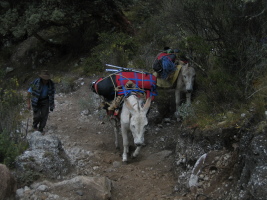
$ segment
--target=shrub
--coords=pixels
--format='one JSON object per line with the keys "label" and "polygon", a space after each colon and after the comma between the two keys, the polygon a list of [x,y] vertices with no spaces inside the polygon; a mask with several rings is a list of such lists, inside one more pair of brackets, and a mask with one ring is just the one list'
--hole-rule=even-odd
{"label": "shrub", "polygon": [[19,86],[18,83],[17,79],[13,78],[9,80],[3,80],[3,76],[0,80],[0,86],[1,84],[0,93],[0,131],[6,130],[8,132],[12,132],[12,130],[16,129],[18,125],[20,117],[18,110],[19,111],[22,105],[21,104],[23,101],[22,95],[17,90]]}
{"label": "shrub", "polygon": [[238,78],[221,68],[217,68],[217,69],[210,70],[208,76],[201,76],[200,73],[197,78],[199,90],[201,90],[206,97],[205,102],[209,104],[208,106],[216,109],[212,111],[214,112],[219,111],[219,112],[225,109],[233,106],[244,100],[245,98],[242,93],[240,86],[237,82],[238,82]]}
{"label": "shrub", "polygon": [[56,77],[55,80],[57,93],[67,93],[75,91],[76,87],[75,79],[77,78],[73,77],[66,77],[60,78],[62,77]]}
{"label": "shrub", "polygon": [[10,167],[13,167],[14,165],[15,158],[23,152],[27,148],[27,143],[23,139],[23,134],[17,131],[20,124],[21,117],[20,112],[22,105],[23,100],[22,96],[18,91],[18,87],[19,87],[17,79],[13,78],[4,80],[5,73],[2,71],[0,74],[0,86],[1,84],[0,93],[0,162],[5,164]]}
{"label": "shrub", "polygon": [[99,36],[99,45],[94,48],[93,48],[91,56],[87,58],[83,65],[84,72],[87,74],[98,72],[100,72],[104,70],[105,64],[109,64],[116,65],[123,67],[127,67],[129,62],[133,58],[135,50],[136,50],[137,46],[135,43],[133,38],[123,33],[117,33],[113,32],[115,33],[100,33]]}
{"label": "shrub", "polygon": [[10,134],[6,132],[2,132],[1,134],[0,132],[0,163],[3,163],[9,167],[14,167],[16,157],[22,153],[26,148],[27,150],[28,145],[26,141],[20,139],[21,134],[19,133],[16,134],[18,135],[11,137],[11,135]]}
{"label": "shrub", "polygon": [[255,91],[250,95],[248,97],[249,101],[251,98],[251,106],[255,113],[255,116],[256,120],[262,120],[266,119],[266,115],[265,113],[267,110],[267,72],[264,72],[266,73],[262,75],[262,77],[254,81],[254,89]]}

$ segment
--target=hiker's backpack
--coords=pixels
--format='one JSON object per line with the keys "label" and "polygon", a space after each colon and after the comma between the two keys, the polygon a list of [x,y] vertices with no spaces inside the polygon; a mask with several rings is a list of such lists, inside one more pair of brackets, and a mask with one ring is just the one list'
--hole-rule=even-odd
{"label": "hiker's backpack", "polygon": [[163,70],[162,68],[161,77],[163,79],[167,79],[170,73],[174,72],[176,69],[175,65],[172,61],[170,57],[167,54],[165,57],[164,55],[161,59]]}
{"label": "hiker's backpack", "polygon": [[159,77],[163,79],[167,79],[170,74],[176,70],[175,63],[174,65],[175,56],[174,54],[170,54],[166,53],[163,52],[158,55],[152,67],[155,72],[159,73]]}
{"label": "hiker's backpack", "polygon": [[158,55],[155,61],[154,62],[152,67],[154,71],[158,73],[162,72],[163,68],[162,61],[162,57],[169,55],[168,53],[163,52],[159,54]]}

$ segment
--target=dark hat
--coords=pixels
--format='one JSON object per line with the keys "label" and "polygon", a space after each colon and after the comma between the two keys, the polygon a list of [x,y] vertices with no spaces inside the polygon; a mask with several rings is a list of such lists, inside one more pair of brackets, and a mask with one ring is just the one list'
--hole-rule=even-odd
{"label": "dark hat", "polygon": [[40,74],[39,73],[39,77],[45,80],[49,80],[50,78],[50,72],[49,74],[48,70],[42,70]]}
{"label": "dark hat", "polygon": [[166,51],[170,49],[170,47],[164,47],[164,51]]}

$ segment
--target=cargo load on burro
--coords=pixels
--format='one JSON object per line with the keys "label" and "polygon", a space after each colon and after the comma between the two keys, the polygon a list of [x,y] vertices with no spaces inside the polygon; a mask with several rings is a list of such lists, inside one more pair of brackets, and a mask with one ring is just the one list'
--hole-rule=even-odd
{"label": "cargo load on burro", "polygon": [[118,136],[120,128],[121,128],[123,143],[123,149],[122,162],[128,162],[129,145],[128,132],[132,133],[134,143],[136,148],[131,157],[136,157],[139,153],[143,145],[144,147],[144,135],[148,122],[147,115],[151,102],[157,94],[156,88],[157,78],[153,74],[129,68],[125,68],[108,64],[105,65],[116,69],[107,69],[105,70],[112,73],[107,76],[99,79],[92,83],[91,87],[92,91],[104,98],[103,99],[102,106],[110,117],[113,124],[114,124],[115,140],[115,144],[116,148],[119,148],[118,141]]}

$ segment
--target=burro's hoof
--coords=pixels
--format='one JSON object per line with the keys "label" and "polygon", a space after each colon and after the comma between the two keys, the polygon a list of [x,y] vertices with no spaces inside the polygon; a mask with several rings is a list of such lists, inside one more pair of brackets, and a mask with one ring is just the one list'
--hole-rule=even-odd
{"label": "burro's hoof", "polygon": [[181,122],[182,120],[181,116],[178,114],[180,113],[176,111],[174,114],[177,120],[177,122]]}
{"label": "burro's hoof", "polygon": [[127,156],[128,155],[123,155],[122,158],[122,162],[127,162],[128,161]]}

